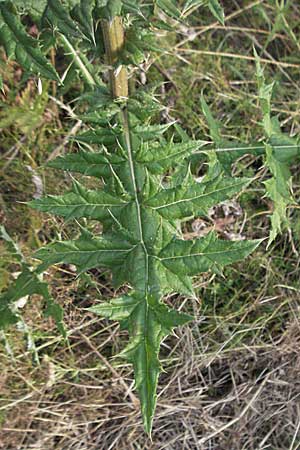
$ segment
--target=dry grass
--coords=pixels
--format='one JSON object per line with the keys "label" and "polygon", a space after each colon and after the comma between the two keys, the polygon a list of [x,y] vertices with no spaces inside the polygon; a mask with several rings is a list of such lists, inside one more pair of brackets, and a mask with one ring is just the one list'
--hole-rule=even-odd
{"label": "dry grass", "polygon": [[[165,340],[161,353],[164,370],[160,378],[158,403],[151,442],[144,434],[130,366],[111,356],[123,349],[127,336],[115,324],[92,316],[84,310],[100,298],[114,296],[107,274],[93,270],[88,277],[76,279],[73,267],[65,266],[51,269],[47,275],[56,299],[64,306],[70,345],[65,344],[50,321],[42,318],[40,300],[34,297],[24,310],[24,320],[29,328],[26,336],[22,330],[12,329],[6,333],[0,351],[0,448],[7,450],[139,450],[295,450],[300,448],[300,326],[299,319],[300,297],[298,246],[300,241],[299,210],[291,210],[292,230],[277,241],[269,252],[262,248],[246,262],[225,271],[225,276],[204,276],[195,280],[199,302],[174,296],[166,300],[183,309],[194,309],[196,320]],[[225,134],[232,138],[253,139],[261,136],[260,115],[257,103],[252,48],[254,42],[268,62],[266,75],[278,80],[274,98],[274,109],[286,130],[296,134],[300,132],[298,42],[300,7],[293,1],[284,16],[287,23],[277,29],[273,39],[264,48],[277,15],[275,1],[223,1],[228,18],[226,30],[211,21],[211,16],[192,17],[193,28],[184,29],[166,57],[156,62],[149,74],[150,81],[158,77],[166,81],[162,94],[169,105],[169,115],[179,117],[186,131],[201,138],[206,128],[197,102],[203,89],[215,112],[225,125]],[[50,103],[43,123],[48,125],[39,131],[37,140],[24,141],[22,132],[4,132],[3,166],[13,154],[3,174],[3,190],[1,218],[28,254],[42,242],[50,240],[59,233],[71,235],[74,226],[37,214],[32,217],[24,205],[11,202],[30,199],[34,190],[31,179],[23,167],[29,163],[33,167],[47,160],[63,141],[56,136],[62,120],[67,134],[72,127],[58,111],[61,106]],[[239,233],[243,225],[247,235],[257,237],[266,236],[268,231],[268,211],[271,206],[262,196],[262,187],[258,183],[240,199],[244,214],[233,226],[232,232]],[[62,174],[43,173],[42,178],[48,192],[57,191],[68,182]],[[253,174],[262,162],[245,159],[236,165],[235,170]],[[299,198],[299,169],[296,165],[293,169],[295,197]],[[7,154],[17,141],[17,151]],[[27,347],[32,337],[36,347]]]}
{"label": "dry grass", "polygon": [[[157,411],[152,438],[153,442],[146,439],[142,430],[138,403],[135,402],[132,386],[132,373],[130,368],[110,359],[109,354],[115,351],[125,337],[115,326],[105,321],[97,322],[72,306],[69,314],[72,318],[69,350],[65,348],[58,338],[48,336],[37,348],[42,361],[40,365],[32,365],[29,352],[18,352],[13,360],[1,354],[1,375],[2,397],[0,405],[3,419],[0,448],[7,449],[126,449],[214,449],[221,450],[296,449],[299,442],[300,409],[299,405],[300,385],[300,327],[296,317],[290,319],[276,339],[271,338],[262,340],[260,335],[232,347],[229,342],[215,340],[219,330],[202,334],[201,330],[209,319],[204,316],[191,326],[178,331],[177,338],[172,337],[165,342],[163,353],[167,355],[164,365],[166,370],[161,377]],[[286,306],[296,313],[296,302],[300,300],[298,295],[289,295],[286,300]],[[231,334],[230,340],[236,339],[240,331]],[[9,340],[17,341],[15,334]]]}

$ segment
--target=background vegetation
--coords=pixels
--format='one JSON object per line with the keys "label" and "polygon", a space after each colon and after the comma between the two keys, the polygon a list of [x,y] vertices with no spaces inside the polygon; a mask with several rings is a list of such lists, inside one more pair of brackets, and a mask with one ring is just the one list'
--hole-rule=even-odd
{"label": "background vegetation", "polygon": [[[2,335],[0,362],[0,449],[137,449],[296,450],[300,445],[299,269],[300,213],[298,207],[289,210],[291,227],[267,249],[263,246],[245,261],[224,270],[224,277],[209,274],[195,279],[198,301],[180,297],[168,299],[178,306],[192,301],[197,320],[179,330],[164,342],[161,354],[166,371],[160,377],[158,404],[151,443],[142,431],[138,401],[134,395],[131,368],[110,358],[120,350],[125,333],[110,322],[96,318],[84,310],[93,304],[94,298],[113,297],[109,275],[102,271],[90,271],[88,275],[77,278],[73,266],[56,266],[47,272],[53,295],[64,308],[70,344],[67,348],[52,320],[42,317],[40,297],[34,297],[23,309],[24,323]],[[253,52],[253,44],[262,56],[267,82],[274,81],[273,110],[285,132],[294,135],[299,134],[299,40],[300,6],[291,1],[222,1],[226,15],[226,28],[220,26],[205,9],[190,17],[191,27],[181,26],[178,33],[161,38],[169,52],[145,64],[140,83],[153,84],[164,81],[156,92],[167,109],[161,113],[164,121],[177,119],[188,134],[199,139],[209,138],[200,103],[202,90],[216,117],[224,126],[224,136],[246,142],[263,139]],[[59,90],[50,82],[40,86],[25,78],[18,64],[1,62],[0,68],[3,84],[0,95],[1,163],[1,220],[26,257],[42,244],[59,236],[68,237],[72,232],[72,224],[31,210],[23,203],[42,193],[60,193],[71,182],[65,174],[41,168],[49,160],[71,149],[67,138],[80,130],[82,123],[73,117],[72,103],[82,91],[82,83],[74,81]],[[223,237],[258,238],[269,236],[271,203],[265,196],[262,182],[270,177],[259,157],[242,157],[235,165],[234,172],[250,176],[257,172],[260,179],[235,201],[212,209],[209,223],[198,220],[186,225],[186,234],[201,235],[214,226]],[[19,271],[17,263],[1,241],[0,288],[3,292]],[[292,166],[294,198],[299,199],[299,166]],[[57,67],[67,64],[60,54],[52,54]]]}

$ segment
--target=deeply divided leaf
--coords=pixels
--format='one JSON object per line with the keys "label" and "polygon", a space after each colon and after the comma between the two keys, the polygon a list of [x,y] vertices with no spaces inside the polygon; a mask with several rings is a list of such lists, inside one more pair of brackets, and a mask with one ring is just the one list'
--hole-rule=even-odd
{"label": "deeply divided leaf", "polygon": [[271,173],[272,177],[265,182],[267,196],[273,201],[273,212],[271,218],[271,230],[269,240],[269,245],[273,242],[277,235],[282,232],[283,228],[289,227],[289,221],[287,213],[288,206],[295,203],[292,193],[291,186],[291,173],[289,167],[291,162],[296,158],[300,158],[300,149],[298,140],[285,135],[281,132],[280,125],[277,118],[271,116],[271,100],[274,83],[268,84],[266,83],[264,74],[258,54],[254,49],[256,61],[256,71],[259,93],[259,100],[263,117],[263,128],[267,139],[265,145],[266,156],[265,161],[267,167]]}
{"label": "deeply divided leaf", "polygon": [[[95,237],[85,230],[78,239],[51,244],[35,254],[43,262],[42,267],[58,263],[75,264],[80,272],[96,267],[111,269],[116,287],[126,283],[131,287],[128,295],[94,306],[91,311],[113,320],[117,320],[129,331],[130,339],[121,356],[127,358],[134,366],[136,388],[139,393],[145,429],[150,433],[156,401],[156,389],[160,370],[159,355],[160,343],[174,328],[192,319],[189,315],[179,313],[167,307],[163,302],[163,295],[179,292],[195,296],[190,277],[209,270],[219,271],[223,266],[241,260],[256,248],[258,241],[231,242],[219,240],[215,234],[191,241],[182,240],[179,222],[195,216],[206,216],[210,207],[236,195],[248,185],[249,179],[232,178],[219,171],[210,170],[202,181],[197,181],[186,168],[190,157],[203,146],[203,141],[186,140],[182,142],[167,141],[163,136],[168,127],[150,126],[145,122],[136,123],[136,116],[122,109],[115,115],[113,125],[111,116],[105,128],[102,119],[92,132],[85,132],[83,140],[91,146],[99,145],[96,151],[82,151],[61,157],[51,162],[51,166],[96,177],[95,185],[103,184],[102,189],[91,191],[75,181],[72,192],[58,196],[48,196],[30,203],[33,207],[42,211],[58,214],[68,218],[88,218],[102,221],[104,229],[102,237]],[[180,184],[172,185],[172,172],[176,167],[176,173],[182,172]]]}

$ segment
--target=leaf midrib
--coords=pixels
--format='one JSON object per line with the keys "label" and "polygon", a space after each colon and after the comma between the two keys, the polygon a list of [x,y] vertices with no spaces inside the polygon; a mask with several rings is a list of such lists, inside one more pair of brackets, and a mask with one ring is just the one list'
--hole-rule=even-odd
{"label": "leaf midrib", "polygon": [[[153,255],[153,257],[161,261],[172,260],[177,259],[194,258],[192,257],[202,256],[207,257],[209,260],[212,255],[218,255],[226,253],[229,254],[238,252],[241,249],[236,249],[232,250],[228,250],[205,253],[203,252],[189,254],[187,255],[183,255],[167,257],[160,257],[156,255]],[[252,245],[249,245],[250,248],[253,244],[253,242]]]}
{"label": "leaf midrib", "polygon": [[50,204],[46,203],[43,202],[42,206],[49,207],[63,208],[68,207],[66,208],[73,207],[78,207],[99,206],[104,208],[107,207],[122,207],[126,206],[131,202],[125,202],[121,204],[118,203],[114,204],[91,203],[70,204],[70,203],[61,204],[49,203]]}
{"label": "leaf midrib", "polygon": [[[133,188],[135,201],[137,210],[137,217],[139,232],[140,243],[142,247],[144,252],[146,265],[145,282],[145,312],[144,321],[145,327],[144,332],[144,336],[148,336],[148,328],[149,304],[147,300],[147,296],[149,284],[149,255],[145,243],[143,233],[142,220],[141,213],[141,209],[138,196],[137,186],[137,182],[134,168],[132,147],[130,131],[128,117],[128,112],[126,108],[121,111],[122,120],[124,127],[124,133],[127,151],[130,170],[130,174]],[[147,399],[147,420],[151,421],[151,417],[148,417],[148,412],[150,415],[152,411],[148,411],[149,405],[151,405],[151,387],[149,384],[149,379],[148,375],[151,368],[151,364],[150,357],[147,342],[144,341],[144,347],[146,355],[146,362],[147,366],[146,371]]]}
{"label": "leaf midrib", "polygon": [[87,250],[72,250],[68,252],[67,251],[61,252],[55,252],[55,255],[66,255],[66,252],[69,256],[70,255],[74,253],[77,255],[79,253],[87,253],[91,254],[96,253],[120,253],[120,252],[124,253],[128,253],[134,250],[135,247],[136,249],[136,246],[133,247],[129,249],[121,249],[123,250],[115,249],[111,249]]}

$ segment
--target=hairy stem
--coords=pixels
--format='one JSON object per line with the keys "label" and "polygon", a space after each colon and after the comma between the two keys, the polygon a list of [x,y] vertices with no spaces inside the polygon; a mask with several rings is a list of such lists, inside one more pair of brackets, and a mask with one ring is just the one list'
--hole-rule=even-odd
{"label": "hairy stem", "polygon": [[122,97],[127,99],[128,95],[128,84],[127,71],[125,67],[121,65],[117,65],[120,52],[124,46],[125,38],[124,30],[121,17],[117,16],[110,21],[104,20],[102,22],[102,28],[108,65],[113,66],[113,67],[110,71],[110,78],[112,94],[114,98]]}

